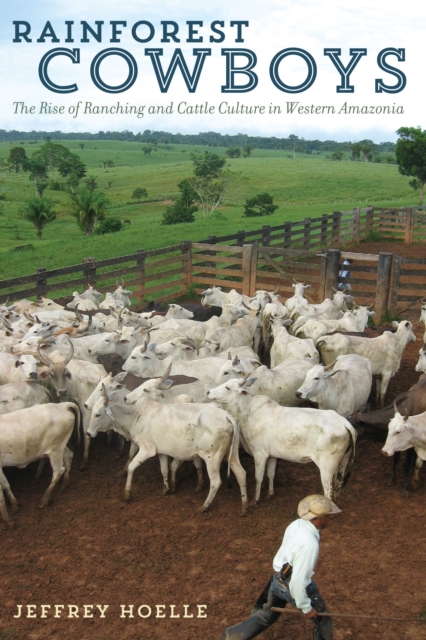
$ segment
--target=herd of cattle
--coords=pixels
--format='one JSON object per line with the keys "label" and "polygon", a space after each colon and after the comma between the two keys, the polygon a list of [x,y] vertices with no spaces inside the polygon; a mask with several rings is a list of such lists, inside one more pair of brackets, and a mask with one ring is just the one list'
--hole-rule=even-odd
{"label": "herd of cattle", "polygon": [[[211,487],[201,510],[207,510],[221,485],[220,464],[225,457],[240,486],[243,515],[247,509],[246,472],[238,459],[240,445],[254,459],[256,488],[253,503],[258,502],[266,468],[270,495],[274,494],[274,478],[277,458],[302,463],[313,461],[319,469],[324,494],[334,500],[347,479],[354,458],[357,435],[383,435],[383,453],[390,456],[401,450],[414,450],[415,469],[413,482],[418,482],[419,469],[426,458],[426,375],[422,375],[415,386],[397,396],[393,406],[383,408],[389,379],[397,372],[406,343],[416,340],[411,323],[405,320],[380,329],[367,329],[369,317],[375,314],[367,307],[358,306],[351,295],[341,290],[319,304],[310,304],[304,294],[309,285],[294,283],[295,294],[283,304],[276,292],[258,291],[251,299],[232,290],[228,294],[213,286],[202,294],[201,305],[171,305],[138,313],[130,311],[130,293],[121,286],[104,298],[91,286],[81,295],[75,292],[65,308],[46,297],[36,302],[25,300],[0,307],[0,514],[8,526],[13,526],[11,515],[19,506],[2,468],[12,466],[23,467],[39,459],[38,476],[47,456],[54,474],[40,505],[45,507],[58,480],[68,483],[76,436],[84,439],[83,466],[88,465],[90,440],[101,431],[116,431],[122,442],[130,441],[124,497],[130,499],[133,471],[146,460],[158,454],[165,492],[175,490],[177,469],[182,461],[193,460],[198,476],[197,490],[202,488],[204,460]],[[368,402],[375,377],[378,411],[367,412]],[[416,371],[426,372],[426,344],[422,346]],[[420,321],[426,324],[426,306],[422,306]],[[411,462],[406,463],[407,479]]]}

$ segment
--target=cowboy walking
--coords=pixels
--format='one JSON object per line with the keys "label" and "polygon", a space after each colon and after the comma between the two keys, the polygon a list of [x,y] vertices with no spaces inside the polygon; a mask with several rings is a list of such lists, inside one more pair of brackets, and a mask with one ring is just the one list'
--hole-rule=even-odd
{"label": "cowboy walking", "polygon": [[283,608],[289,603],[302,610],[306,617],[314,622],[313,640],[333,640],[330,617],[318,617],[316,612],[326,612],[325,605],[315,582],[311,580],[318,557],[320,536],[319,529],[325,526],[328,516],[342,512],[332,501],[321,495],[312,495],[305,498],[299,503],[297,511],[299,517],[286,528],[282,543],[273,561],[274,574],[256,603],[248,619],[224,631],[221,640],[249,640],[255,637],[271,626],[281,614],[270,609],[274,607]]}

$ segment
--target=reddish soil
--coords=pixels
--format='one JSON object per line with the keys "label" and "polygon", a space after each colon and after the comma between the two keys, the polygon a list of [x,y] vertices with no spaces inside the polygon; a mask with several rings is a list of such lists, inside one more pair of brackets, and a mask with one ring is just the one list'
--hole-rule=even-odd
{"label": "reddish soil", "polygon": [[[115,478],[124,463],[101,435],[92,443],[90,465],[86,471],[78,472],[81,452],[76,453],[69,488],[62,494],[56,492],[52,506],[40,511],[36,506],[50,479],[47,471],[41,481],[32,485],[33,468],[8,470],[12,488],[21,504],[15,530],[9,531],[1,524],[0,640],[12,639],[169,640],[218,640],[224,628],[245,618],[269,578],[272,559],[281,542],[284,529],[295,517],[298,500],[308,494],[322,491],[316,466],[278,462],[275,499],[267,501],[264,488],[260,505],[245,518],[239,518],[240,498],[236,481],[230,490],[223,483],[208,514],[197,513],[205,495],[195,494],[196,475],[192,465],[181,465],[177,495],[162,497],[162,480],[157,459],[146,462],[135,474],[133,499],[128,505],[122,501],[123,478]],[[402,468],[396,486],[387,486],[392,462],[381,455],[379,442],[359,441],[352,476],[337,502],[344,512],[332,519],[321,535],[321,551],[315,577],[330,611],[397,617],[414,617],[426,611],[426,574],[424,562],[424,526],[426,514],[426,485],[424,478],[420,488],[407,499],[401,496]],[[426,625],[335,619],[335,640],[358,639],[373,640],[391,637],[418,640],[426,638]],[[387,401],[416,382],[418,377],[414,370],[423,329],[416,311],[404,315],[415,322],[417,342],[408,344],[400,369],[389,385]],[[311,637],[310,623],[297,614],[284,614],[276,624],[261,636],[266,640],[289,638],[296,640]],[[82,619],[84,605],[109,605],[104,618]],[[405,250],[404,244],[359,245],[364,252]],[[13,618],[19,605],[37,604],[37,618]],[[241,456],[247,472],[250,497],[255,489],[252,458]],[[135,618],[119,618],[121,605],[135,605]],[[145,603],[153,609],[152,617],[144,619],[137,616],[137,608]],[[68,605],[78,605],[80,618],[66,618]],[[207,618],[197,620],[197,604],[207,605]],[[53,618],[54,604],[67,605],[61,618]],[[165,604],[166,618],[155,618],[155,605]],[[424,255],[424,247],[411,246],[408,255]],[[46,618],[40,618],[42,603],[53,605]],[[175,605],[175,618],[170,618],[170,605]],[[185,605],[192,618],[183,618]]]}

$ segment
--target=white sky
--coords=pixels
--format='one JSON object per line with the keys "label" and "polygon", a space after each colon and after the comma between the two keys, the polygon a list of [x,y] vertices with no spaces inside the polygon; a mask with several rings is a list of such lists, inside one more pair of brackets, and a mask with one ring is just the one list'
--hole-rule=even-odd
{"label": "white sky", "polygon": [[[143,131],[147,129],[186,133],[213,131],[284,137],[292,133],[307,138],[354,140],[369,138],[377,142],[396,139],[395,130],[401,126],[425,126],[426,85],[424,75],[426,56],[426,4],[416,0],[397,1],[393,0],[328,0],[320,3],[307,0],[222,1],[214,0],[208,3],[159,0],[155,3],[144,0],[78,0],[68,3],[57,0],[16,0],[6,5],[3,1],[0,11],[0,42],[2,49],[0,72],[2,79],[0,128],[24,130],[99,131]],[[138,77],[131,90],[118,94],[108,94],[96,88],[90,77],[90,65],[95,54],[109,47],[119,47],[130,52],[138,63]],[[269,66],[274,55],[288,46],[307,50],[315,59],[318,71],[316,81],[310,89],[300,94],[286,94],[274,86],[269,75]],[[145,47],[164,48],[163,67],[167,67],[175,47],[182,47],[191,72],[194,64],[193,47],[212,48],[211,56],[206,59],[197,90],[194,94],[189,94],[178,69],[167,94],[161,94],[149,57],[144,54]],[[221,87],[226,81],[225,59],[221,54],[221,47],[251,49],[257,56],[258,87],[251,92],[240,94],[222,94]],[[386,115],[302,115],[286,113],[286,103],[297,100],[301,105],[332,106],[338,111],[345,101],[350,105],[403,106],[404,114]],[[173,114],[153,115],[83,115],[82,106],[76,119],[66,112],[79,101],[96,105],[115,105],[118,101],[123,105],[167,106],[173,103]],[[77,83],[79,89],[76,93],[61,95],[49,91],[40,82],[38,68],[42,55],[54,47],[80,48],[81,61],[78,65],[63,57],[54,59],[49,68],[51,79],[59,84]],[[396,78],[380,70],[377,64],[377,53],[386,47],[405,48],[406,62],[399,62],[391,55],[387,62],[404,72],[407,78],[406,88],[398,94],[375,93],[375,78],[381,78],[387,85],[395,84]],[[354,94],[336,94],[336,85],[340,83],[340,76],[329,58],[322,53],[325,47],[341,48],[343,64],[348,64],[350,48],[366,48],[367,52],[351,75],[351,84],[355,86]],[[280,105],[282,114],[246,115],[221,115],[217,113],[219,104],[225,101],[232,105]],[[127,77],[127,66],[119,57],[113,57],[101,64],[101,76],[110,84],[120,84]],[[306,76],[306,66],[298,57],[282,61],[280,68],[281,77],[288,84],[299,84]],[[103,42],[81,43],[81,20],[87,20],[93,27],[95,19],[105,21]],[[131,36],[131,26],[141,19],[154,24],[156,35],[148,44],[137,43]],[[181,43],[161,43],[161,20],[175,20],[180,26]],[[209,115],[184,115],[176,112],[181,101],[193,105],[208,103],[216,108],[216,113]],[[13,43],[14,31],[13,20],[25,20],[31,24],[32,43]],[[215,20],[225,20],[226,39],[222,44],[209,43],[210,23]],[[205,25],[198,30],[205,40],[198,44],[187,44],[187,20],[201,20]],[[36,43],[47,20],[51,22],[60,43]],[[120,43],[110,44],[110,20],[126,20]],[[66,106],[64,115],[44,115],[39,113],[41,101]],[[249,27],[243,30],[244,43],[235,43],[236,29],[229,26],[230,20],[249,20]],[[34,114],[14,114],[14,101],[37,107]],[[74,20],[74,43],[65,43],[66,33],[65,20]]]}

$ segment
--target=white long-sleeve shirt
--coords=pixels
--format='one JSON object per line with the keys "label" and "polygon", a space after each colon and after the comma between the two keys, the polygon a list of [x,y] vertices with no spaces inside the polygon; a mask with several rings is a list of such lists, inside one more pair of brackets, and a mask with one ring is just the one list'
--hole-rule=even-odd
{"label": "white long-sleeve shirt", "polygon": [[296,602],[296,606],[301,609],[304,613],[308,613],[311,608],[311,603],[306,593],[306,587],[310,584],[319,554],[319,543],[320,535],[319,531],[309,520],[297,519],[287,527],[284,534],[283,541],[273,561],[273,567],[275,571],[280,571],[282,567],[285,563],[289,563],[293,568],[289,587],[290,593]]}

